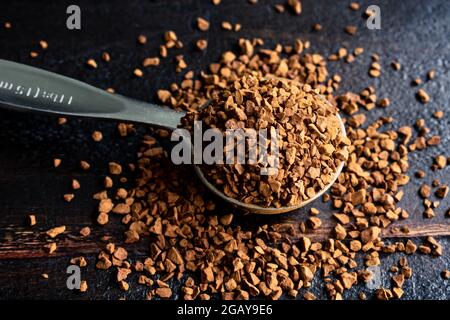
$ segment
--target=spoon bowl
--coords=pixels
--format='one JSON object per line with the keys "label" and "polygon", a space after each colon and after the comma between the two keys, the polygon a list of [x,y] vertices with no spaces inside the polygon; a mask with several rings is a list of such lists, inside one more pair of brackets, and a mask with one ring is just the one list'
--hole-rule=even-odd
{"label": "spoon bowl", "polygon": [[[226,202],[230,203],[233,206],[245,212],[258,214],[269,215],[280,214],[289,212],[297,210],[311,203],[322,196],[334,183],[337,179],[342,171],[345,163],[341,162],[337,168],[330,182],[322,189],[312,197],[304,201],[297,205],[293,206],[288,206],[276,208],[277,207],[264,207],[252,204],[248,204],[227,196],[222,192],[208,180],[201,169],[199,165],[194,165],[194,169],[197,175],[204,185],[214,194]],[[339,114],[337,114],[339,121],[341,131],[342,135],[346,136],[346,132],[344,124]]]}

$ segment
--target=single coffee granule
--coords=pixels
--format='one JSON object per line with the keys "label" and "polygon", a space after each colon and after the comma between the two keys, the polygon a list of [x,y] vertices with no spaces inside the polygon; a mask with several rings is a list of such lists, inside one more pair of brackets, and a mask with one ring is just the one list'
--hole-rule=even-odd
{"label": "single coffee granule", "polygon": [[429,102],[430,100],[430,98],[427,92],[423,89],[419,89],[416,95],[420,102],[424,103],[424,104]]}
{"label": "single coffee granule", "polygon": [[92,138],[95,142],[99,142],[103,139],[103,135],[102,132],[98,131],[94,131],[91,136]]}
{"label": "single coffee granule", "polygon": [[86,171],[90,169],[91,166],[90,165],[87,161],[82,160],[81,162],[80,160],[80,167],[84,170]]}
{"label": "single coffee granule", "polygon": [[350,35],[355,35],[357,31],[357,27],[355,26],[350,25],[350,26],[345,27],[345,32],[349,34]]}
{"label": "single coffee granule", "polygon": [[136,77],[140,78],[144,75],[143,74],[142,70],[141,70],[137,68],[133,71],[133,73]]}
{"label": "single coffee granule", "polygon": [[147,43],[147,38],[146,36],[141,34],[141,35],[138,36],[137,41],[139,44],[143,45]]}
{"label": "single coffee granule", "polygon": [[69,194],[65,194],[64,193],[63,198],[67,203],[70,203],[75,197],[75,195],[71,193],[67,193]]}
{"label": "single coffee granule", "polygon": [[300,15],[302,11],[302,5],[300,1],[301,0],[288,0],[287,3],[288,5],[296,15]]}
{"label": "single coffee granule", "polygon": [[37,221],[36,223],[36,219],[35,215],[30,215],[28,216],[29,220],[29,225],[32,226],[36,225]]}
{"label": "single coffee granule", "polygon": [[39,42],[39,46],[44,50],[46,50],[48,48],[48,44],[47,41],[43,40],[40,40]]}
{"label": "single coffee granule", "polygon": [[95,60],[93,59],[88,59],[86,63],[90,68],[96,69],[98,66]]}
{"label": "single coffee granule", "polygon": [[86,280],[82,280],[80,283],[80,286],[79,291],[82,292],[86,292],[88,289],[88,285]]}
{"label": "single coffee granule", "polygon": [[73,190],[79,190],[81,186],[78,180],[74,179],[73,178],[72,183],[71,185]]}
{"label": "single coffee granule", "polygon": [[283,4],[278,4],[274,5],[275,12],[276,10],[279,13],[283,13],[285,10],[285,8]]}
{"label": "single coffee granule", "polygon": [[147,57],[149,58],[145,58],[142,64],[143,67],[158,66],[160,65],[160,58],[158,57]]}
{"label": "single coffee granule", "polygon": [[110,62],[111,58],[110,54],[107,52],[103,52],[102,55],[102,60],[106,62]]}
{"label": "single coffee granule", "polygon": [[84,227],[79,231],[80,235],[83,235],[81,236],[86,237],[90,235],[91,231],[92,230],[88,227]]}
{"label": "single coffee granule", "polygon": [[60,166],[62,161],[60,160],[62,159],[56,158],[53,160],[53,166],[56,168]]}
{"label": "single coffee granule", "polygon": [[203,39],[199,39],[198,41],[197,39],[196,45],[199,50],[204,50],[206,49],[208,44],[207,40]]}
{"label": "single coffee granule", "polygon": [[232,24],[230,22],[226,21],[224,21],[223,23],[222,21],[221,27],[225,30],[232,30],[233,28]]}
{"label": "single coffee granule", "polygon": [[318,31],[317,32],[322,30],[322,25],[318,23],[317,23],[313,25],[312,28],[314,31]]}
{"label": "single coffee granule", "polygon": [[61,227],[56,227],[47,231],[46,234],[52,238],[54,238],[60,234],[64,232],[65,232],[66,228],[65,226],[59,226]]}
{"label": "single coffee granule", "polygon": [[197,19],[197,26],[201,31],[205,31],[209,30],[210,24],[206,19],[200,17],[198,18]]}
{"label": "single coffee granule", "polygon": [[360,7],[359,3],[355,2],[351,2],[349,6],[351,10],[356,11],[360,9]]}

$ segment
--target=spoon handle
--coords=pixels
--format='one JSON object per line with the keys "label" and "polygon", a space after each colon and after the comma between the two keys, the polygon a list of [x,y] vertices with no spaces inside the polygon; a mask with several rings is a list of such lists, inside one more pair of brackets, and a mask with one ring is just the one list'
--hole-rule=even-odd
{"label": "spoon handle", "polygon": [[69,116],[74,116],[107,119],[135,122],[170,129],[175,129],[185,113],[176,111],[156,105],[135,100],[116,94],[112,94],[77,80],[36,68],[0,59],[0,106],[19,111],[38,112]]}

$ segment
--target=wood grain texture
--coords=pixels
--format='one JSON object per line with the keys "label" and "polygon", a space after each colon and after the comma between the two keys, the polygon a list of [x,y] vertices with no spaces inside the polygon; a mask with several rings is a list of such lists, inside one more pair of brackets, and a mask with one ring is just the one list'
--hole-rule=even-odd
{"label": "wood grain texture", "polygon": [[[418,245],[422,240],[416,237],[450,235],[449,220],[444,214],[450,206],[449,199],[442,200],[434,219],[423,219],[423,206],[416,193],[422,183],[430,183],[434,179],[450,183],[450,169],[433,172],[430,168],[434,155],[447,154],[450,146],[450,127],[448,117],[438,121],[431,116],[431,112],[442,109],[449,114],[450,82],[450,55],[449,30],[450,2],[437,0],[379,1],[382,13],[382,30],[372,31],[365,28],[361,13],[348,10],[348,3],[329,0],[304,1],[302,15],[278,14],[273,10],[273,1],[261,0],[253,6],[244,1],[223,1],[217,8],[206,1],[185,0],[159,1],[77,1],[82,9],[82,31],[68,31],[65,26],[65,10],[70,1],[39,2],[25,1],[0,1],[0,22],[12,21],[13,30],[0,29],[0,58],[29,64],[72,77],[101,88],[114,87],[117,92],[138,99],[155,102],[155,91],[180,80],[182,75],[175,72],[173,62],[177,54],[183,54],[190,68],[198,72],[219,59],[222,52],[236,49],[236,42],[241,37],[265,39],[267,48],[279,42],[287,44],[298,38],[311,41],[313,50],[326,54],[334,52],[343,45],[350,49],[363,46],[366,52],[352,64],[334,63],[329,65],[330,72],[340,74],[344,80],[340,91],[353,90],[357,92],[369,85],[375,85],[380,97],[388,97],[392,103],[388,108],[366,112],[369,122],[384,115],[396,118],[395,126],[412,125],[417,118],[424,118],[434,134],[442,135],[442,145],[410,155],[411,175],[418,169],[426,170],[427,176],[421,180],[415,179],[404,189],[405,195],[400,205],[410,213],[410,219],[395,224],[396,228],[406,224],[411,231],[407,234],[387,230],[382,234],[389,241],[411,236]],[[124,228],[117,217],[104,228],[95,224],[96,203],[90,196],[100,190],[109,160],[117,161],[125,165],[134,161],[143,135],[149,132],[148,128],[137,126],[135,134],[126,139],[119,138],[115,123],[72,119],[64,127],[58,126],[54,118],[0,111],[0,263],[0,299],[28,298],[55,299],[115,299],[121,297],[140,299],[145,297],[146,289],[136,288],[125,294],[117,288],[111,272],[97,272],[94,267],[96,253],[106,243],[100,239],[106,234],[116,243],[122,242]],[[450,287],[441,281],[439,272],[450,265],[448,237],[440,237],[445,249],[443,257],[431,259],[420,255],[408,257],[415,276],[405,287],[405,297],[413,299],[444,299],[450,296]],[[133,78],[132,72],[146,56],[156,56],[165,30],[175,30],[185,47],[172,51],[159,67],[146,69],[143,79]],[[65,289],[66,269],[70,257],[86,255],[90,265],[82,274],[92,286],[85,296]],[[235,222],[252,229],[268,223],[289,223],[297,225],[306,219],[309,206],[295,213],[279,216],[238,216]],[[436,79],[422,84],[432,98],[425,107],[414,98],[416,88],[410,87],[410,81],[417,77],[425,78],[427,70],[437,69]],[[307,235],[317,240],[326,238],[333,226],[329,204],[318,202],[312,205],[319,209],[324,223],[322,229]],[[48,239],[42,235],[47,229],[64,224],[68,230],[57,239],[59,249],[50,257],[43,248]],[[383,69],[381,78],[371,79],[367,74],[373,52],[380,54]],[[71,204],[63,202],[62,195],[69,191],[71,178],[79,180],[82,186]],[[144,242],[126,246],[133,259],[140,259],[147,253],[148,243]],[[223,31],[219,23],[225,20],[242,23],[242,30],[238,33]],[[388,266],[396,264],[400,255],[383,256],[383,276],[389,281]],[[194,27],[198,15],[212,21],[209,32],[200,32]],[[29,51],[38,50],[39,39],[48,40],[49,48],[35,59],[29,59]],[[346,293],[345,298],[356,298],[358,291],[374,294],[361,284]],[[195,51],[195,41],[202,37],[209,41],[208,49],[203,52]],[[93,130],[102,130],[104,138],[101,144],[93,142],[90,136]],[[343,32],[344,27],[351,24],[359,27],[357,35],[352,37]],[[92,227],[92,235],[85,239],[78,237],[78,231],[85,226]],[[86,69],[85,62],[88,58],[94,58],[100,63],[97,70]],[[35,214],[39,223],[32,228],[26,225],[27,214]],[[80,170],[78,162],[82,159],[89,161],[93,168],[87,172]],[[147,46],[137,45],[136,38],[141,32],[149,38]],[[314,283],[312,290],[319,297],[325,297],[320,283]],[[396,73],[389,66],[394,59],[401,62],[402,70]],[[101,62],[100,55],[107,50],[112,58],[109,64]],[[60,157],[64,162],[59,169],[52,168],[53,157]],[[322,23],[323,32],[311,32],[313,23]],[[229,213],[232,209],[220,204],[218,214]],[[132,185],[134,175],[126,171],[129,182],[124,185]],[[39,275],[44,272],[50,275],[50,280],[43,280]],[[369,5],[371,1],[361,1],[362,7]],[[175,291],[179,284],[173,283]]]}

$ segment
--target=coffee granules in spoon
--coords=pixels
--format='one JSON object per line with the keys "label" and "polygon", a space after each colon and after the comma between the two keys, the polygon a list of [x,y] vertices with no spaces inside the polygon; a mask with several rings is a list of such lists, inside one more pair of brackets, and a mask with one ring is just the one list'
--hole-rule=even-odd
{"label": "coffee granules in spoon", "polygon": [[[253,129],[257,130],[271,128],[279,131],[279,162],[277,174],[262,176],[260,172],[262,163],[248,164],[216,164],[202,167],[208,179],[220,189],[227,196],[241,201],[267,207],[293,206],[311,198],[333,180],[336,171],[341,162],[346,160],[348,154],[345,148],[351,142],[342,135],[337,116],[337,109],[316,93],[309,84],[303,85],[292,81],[271,77],[265,78],[249,75],[236,80],[227,88],[217,92],[209,106],[197,113],[188,114],[183,120],[184,124],[192,130],[193,121],[202,121],[205,128],[216,128],[223,132],[229,129]],[[247,157],[251,146],[247,145]]]}

